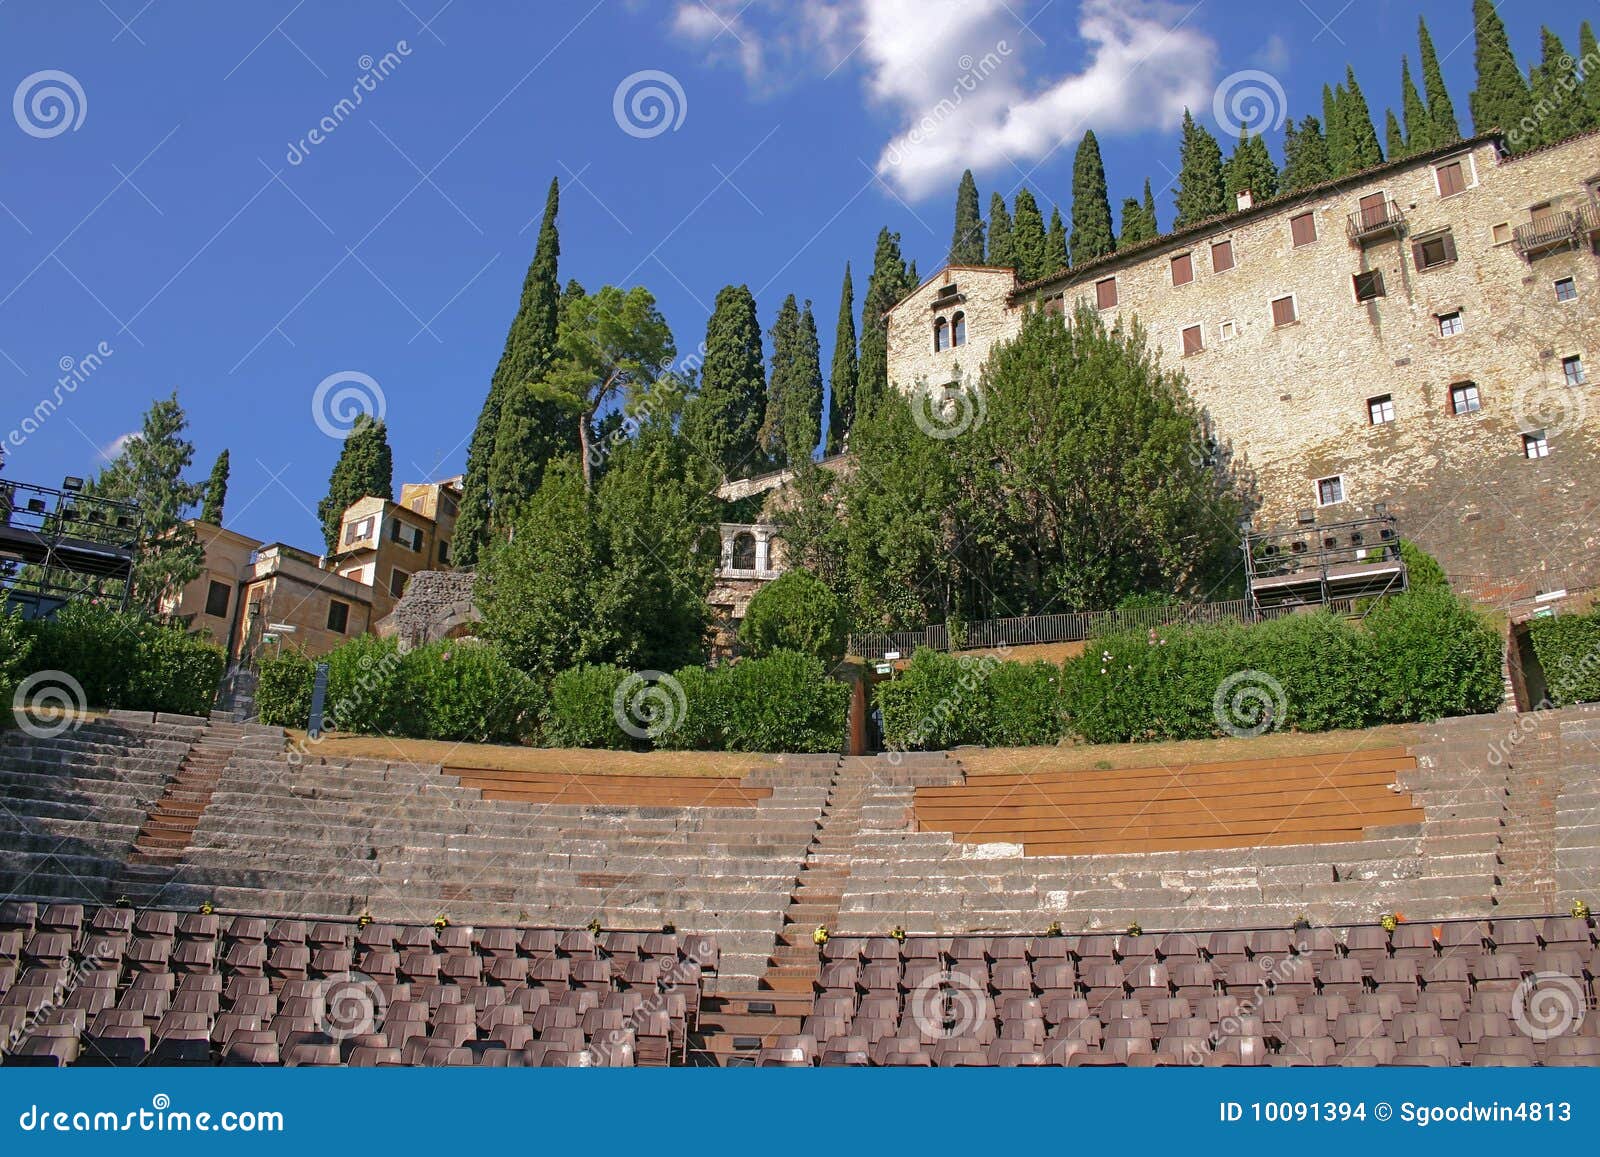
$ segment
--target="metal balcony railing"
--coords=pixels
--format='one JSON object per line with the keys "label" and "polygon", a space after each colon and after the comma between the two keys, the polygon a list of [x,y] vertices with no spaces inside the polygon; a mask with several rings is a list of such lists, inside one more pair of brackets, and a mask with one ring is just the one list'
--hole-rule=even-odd
{"label": "metal balcony railing", "polygon": [[1569,209],[1550,213],[1515,229],[1513,233],[1513,243],[1518,255],[1527,258],[1556,249],[1579,245],[1588,236],[1600,231],[1600,206],[1592,199],[1578,203]]}
{"label": "metal balcony railing", "polygon": [[1347,223],[1347,235],[1352,244],[1360,244],[1390,236],[1398,236],[1405,228],[1405,216],[1398,204],[1391,200],[1387,200],[1381,205],[1361,208],[1349,215]]}

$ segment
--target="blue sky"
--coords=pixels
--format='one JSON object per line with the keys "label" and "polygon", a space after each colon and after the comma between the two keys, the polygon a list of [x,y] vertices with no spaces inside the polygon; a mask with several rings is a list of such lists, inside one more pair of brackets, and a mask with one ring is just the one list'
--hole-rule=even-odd
{"label": "blue sky", "polygon": [[[191,418],[198,479],[225,446],[234,463],[226,523],[245,534],[312,547],[320,541],[314,511],[339,448],[326,400],[346,389],[381,393],[400,482],[456,474],[515,307],[549,178],[562,178],[562,280],[649,286],[686,354],[697,348],[718,287],[744,281],[756,292],[764,328],[787,293],[813,300],[828,362],[843,263],[853,262],[859,305],[878,227],[888,223],[928,274],[950,242],[954,185],[965,164],[976,169],[983,201],[1028,183],[1042,202],[1069,205],[1072,152],[1085,127],[1101,137],[1114,205],[1149,178],[1162,190],[1176,165],[1178,112],[1187,103],[1215,129],[1218,91],[1267,97],[1223,117],[1320,114],[1320,89],[1352,63],[1376,115],[1398,100],[1399,54],[1415,54],[1415,19],[1426,14],[1464,130],[1473,70],[1470,0],[1239,0],[1176,5],[1102,0],[568,0],[369,0],[216,4],[187,0],[0,0],[0,94],[13,93],[12,117],[0,117],[0,420],[8,476],[46,483],[93,471],[154,397],[176,389]],[[1572,47],[1587,6],[1519,3],[1502,6],[1518,56],[1531,61],[1544,20]],[[62,390],[63,371],[103,348],[99,366]],[[60,399],[54,414],[22,428],[42,399]],[[1164,227],[1173,215],[1170,187],[1158,196]],[[360,105],[334,111],[356,89]]]}

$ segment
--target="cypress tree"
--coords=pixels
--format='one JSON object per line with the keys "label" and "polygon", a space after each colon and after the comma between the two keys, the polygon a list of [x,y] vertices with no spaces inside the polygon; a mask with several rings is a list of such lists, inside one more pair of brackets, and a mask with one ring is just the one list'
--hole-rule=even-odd
{"label": "cypress tree", "polygon": [[1386,149],[1391,158],[1404,157],[1407,153],[1407,144],[1398,118],[1392,109],[1386,109],[1386,121],[1385,125]]}
{"label": "cypress tree", "polygon": [[697,448],[724,478],[744,477],[763,468],[759,452],[759,437],[767,400],[767,386],[762,341],[755,300],[747,285],[728,285],[718,292],[708,324],[699,390],[685,412],[682,428],[685,437]]}
{"label": "cypress tree", "polygon": [[219,526],[223,523],[224,508],[230,473],[230,464],[229,451],[225,448],[216,459],[209,478],[204,488],[204,498],[200,521]]}
{"label": "cypress tree", "polygon": [[1351,171],[1352,144],[1345,120],[1345,96],[1342,83],[1331,90],[1325,84],[1323,90],[1323,106],[1328,177],[1342,176]]}
{"label": "cypress tree", "polygon": [[877,238],[873,268],[864,297],[859,346],[857,385],[854,412],[857,420],[871,411],[877,401],[885,395],[888,388],[887,313],[909,288],[910,274],[901,255],[899,234],[884,227]]}
{"label": "cypress tree", "polygon": [[[1409,69],[1409,61],[1403,55],[1401,81],[1403,132],[1398,132],[1398,124],[1389,130],[1389,154],[1391,158],[1426,151],[1435,146],[1432,117],[1416,87]],[[1397,135],[1400,143],[1397,149],[1396,142]]]}
{"label": "cypress tree", "polygon": [[1534,117],[1537,122],[1537,144],[1547,144],[1562,140],[1580,131],[1582,96],[1575,58],[1568,54],[1560,40],[1547,26],[1541,29],[1541,63],[1532,70],[1532,96]]}
{"label": "cypress tree", "polygon": [[985,260],[984,225],[980,214],[979,193],[972,173],[969,169],[964,171],[959,184],[956,200],[954,233],[948,257],[949,262],[954,264],[983,265]]}
{"label": "cypress tree", "polygon": [[[533,389],[545,373],[555,352],[560,297],[558,276],[559,242],[556,221],[559,205],[559,182],[552,179],[534,253],[523,284],[520,300],[468,448],[462,500],[452,546],[457,566],[473,567],[492,532],[508,530],[511,513],[496,515],[495,504],[501,500],[513,507],[526,502],[537,488],[545,464],[554,455],[570,451],[576,442],[576,421],[570,413],[533,395]],[[508,405],[514,412],[512,426],[502,444],[500,425]]]}
{"label": "cypress tree", "polygon": [[1156,234],[1154,229],[1150,224],[1144,208],[1137,198],[1130,197],[1124,199],[1121,206],[1121,230],[1118,240],[1118,249],[1125,249],[1133,245],[1152,239]]}
{"label": "cypress tree", "polygon": [[820,361],[820,343],[814,314],[809,299],[801,311],[793,382],[786,404],[786,457],[791,465],[810,461],[821,437],[823,382]]}
{"label": "cypress tree", "polygon": [[1017,192],[1014,203],[1013,222],[1013,235],[1019,276],[1024,282],[1036,280],[1049,274],[1045,221],[1032,194],[1025,186]]}
{"label": "cypress tree", "polygon": [[1476,134],[1497,129],[1509,137],[1530,113],[1531,103],[1530,94],[1511,49],[1506,28],[1491,0],[1474,0],[1476,86],[1470,95],[1469,102]]}
{"label": "cypress tree", "polygon": [[822,384],[817,336],[809,301],[802,314],[793,293],[784,300],[770,333],[772,352],[766,415],[761,430],[761,445],[774,465],[781,468],[809,459],[818,441]]}
{"label": "cypress tree", "polygon": [[390,501],[393,491],[393,461],[384,422],[362,413],[358,418],[346,438],[329,480],[327,493],[318,506],[318,515],[322,522],[327,555],[332,556],[338,551],[342,517],[348,507],[364,497],[379,497]]}
{"label": "cypress tree", "polygon": [[1279,174],[1263,136],[1250,134],[1247,129],[1241,131],[1240,140],[1224,168],[1225,188],[1227,203],[1237,205],[1237,193],[1247,189],[1251,191],[1255,202],[1265,201],[1276,195],[1279,188]]}
{"label": "cypress tree", "polygon": [[[1430,123],[1429,141],[1431,147],[1442,147],[1460,139],[1460,130],[1448,90],[1444,82],[1438,58],[1424,19],[1419,16],[1419,42],[1423,89]],[[1414,140],[1417,129],[1408,125]]]}
{"label": "cypress tree", "polygon": [[996,191],[991,198],[988,225],[988,260],[991,265],[1004,268],[1017,268],[1014,233],[1011,218],[1002,195]]}
{"label": "cypress tree", "polygon": [[1226,196],[1221,149],[1213,135],[1194,120],[1189,110],[1185,108],[1180,149],[1180,169],[1175,197],[1177,209],[1174,227],[1178,229],[1228,210]]}
{"label": "cypress tree", "polygon": [[1066,271],[1070,264],[1068,250],[1068,235],[1058,207],[1053,206],[1046,239],[1047,275],[1052,275]]}
{"label": "cypress tree", "polygon": [[1115,242],[1103,160],[1093,130],[1085,132],[1076,152],[1073,173],[1072,229],[1070,243],[1070,257],[1072,265],[1080,265],[1114,252]]}
{"label": "cypress tree", "polygon": [[1150,180],[1146,177],[1143,189],[1143,207],[1148,225],[1155,236],[1161,233],[1156,204],[1152,191]]}
{"label": "cypress tree", "polygon": [[834,455],[842,450],[844,437],[854,419],[854,398],[858,373],[853,288],[850,266],[847,262],[842,285],[830,375],[829,425],[826,452]]}
{"label": "cypress tree", "polygon": [[1307,115],[1297,127],[1291,124],[1285,139],[1285,161],[1282,184],[1284,192],[1296,192],[1330,179],[1333,175],[1322,127],[1315,116]]}
{"label": "cypress tree", "polygon": [[1370,110],[1351,67],[1347,65],[1347,80],[1344,95],[1345,106],[1341,118],[1349,137],[1351,151],[1349,171],[1359,171],[1383,163],[1383,155]]}

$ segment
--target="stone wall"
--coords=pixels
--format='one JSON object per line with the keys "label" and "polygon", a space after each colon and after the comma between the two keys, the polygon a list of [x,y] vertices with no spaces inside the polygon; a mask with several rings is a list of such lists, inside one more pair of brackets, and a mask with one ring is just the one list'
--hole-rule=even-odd
{"label": "stone wall", "polygon": [[402,650],[425,643],[472,633],[471,626],[480,621],[481,616],[472,600],[474,572],[421,571],[412,576],[403,595],[389,615],[376,624],[373,632],[384,637],[398,637]]}

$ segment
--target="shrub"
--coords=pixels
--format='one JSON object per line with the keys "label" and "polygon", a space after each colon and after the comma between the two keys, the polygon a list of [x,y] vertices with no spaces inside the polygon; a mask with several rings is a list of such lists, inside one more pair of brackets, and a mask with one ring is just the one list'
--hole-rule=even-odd
{"label": "shrub", "polygon": [[384,735],[412,735],[420,706],[409,698],[410,689],[400,675],[402,661],[396,640],[363,635],[349,640],[324,657],[329,666],[328,690],[325,701],[324,725],[327,730]]}
{"label": "shrub", "polygon": [[701,667],[686,667],[673,674],[684,695],[683,710],[679,719],[656,739],[656,747],[668,750],[723,750],[727,742],[727,708],[722,687],[722,670],[711,671]]}
{"label": "shrub", "polygon": [[1366,727],[1378,718],[1381,675],[1376,665],[1372,636],[1358,626],[1332,614],[1316,612],[1270,620],[1238,632],[1243,638],[1244,661],[1249,669],[1262,671],[1274,678],[1283,689],[1282,710],[1275,723],[1279,728],[1309,732]]}
{"label": "shrub", "polygon": [[1494,711],[1504,698],[1503,645],[1500,636],[1481,616],[1445,587],[1415,590],[1383,601],[1365,620],[1373,637],[1381,684],[1379,710],[1385,722],[1404,722]]}
{"label": "shrub", "polygon": [[1061,704],[1062,672],[1058,664],[1042,661],[1023,663],[1007,661],[993,669],[987,678],[990,692],[989,727],[983,741],[992,746],[1027,746],[1053,744],[1061,738],[1063,730]]}
{"label": "shrub", "polygon": [[890,681],[876,686],[877,703],[882,714],[885,744],[896,750],[942,750],[965,743],[982,743],[990,730],[991,692],[987,677],[1001,662],[993,657],[957,656],[919,647],[906,669]]}
{"label": "shrub", "polygon": [[11,706],[18,685],[30,668],[27,661],[34,642],[19,614],[0,603],[0,727],[8,724],[12,718]]}
{"label": "shrub", "polygon": [[303,728],[308,721],[314,681],[314,662],[299,649],[287,649],[260,660],[257,666],[257,681],[254,694],[254,702],[260,723],[276,726]]}
{"label": "shrub", "polygon": [[1575,703],[1600,701],[1600,608],[1587,614],[1533,620],[1529,629],[1535,652],[1544,674],[1549,699],[1555,706],[1567,706]]}
{"label": "shrub", "polygon": [[819,658],[782,650],[765,658],[745,660],[715,674],[713,689],[721,695],[726,713],[726,749],[734,751],[769,752],[834,752],[843,751],[850,691],[847,685],[831,678]]}
{"label": "shrub", "polygon": [[131,611],[127,613],[95,602],[75,602],[63,607],[53,618],[26,623],[21,630],[33,640],[27,666],[32,670],[58,670],[74,678],[83,688],[87,707],[207,714],[227,663],[223,650],[206,639]]}
{"label": "shrub", "polygon": [[1213,704],[1218,688],[1233,674],[1251,669],[1244,650],[1244,629],[1236,626],[1198,627],[1171,626],[1149,631],[1115,631],[1091,642],[1084,654],[1064,664],[1063,681],[1065,708],[1073,732],[1094,743],[1183,739],[1219,734]]}
{"label": "shrub", "polygon": [[546,734],[547,743],[557,746],[626,750],[637,746],[635,738],[623,730],[619,722],[615,705],[616,693],[630,673],[612,664],[584,664],[561,672],[552,680],[550,691],[550,711]]}
{"label": "shrub", "polygon": [[1413,590],[1423,590],[1449,586],[1447,577],[1440,563],[1430,554],[1410,540],[1402,539],[1400,543],[1401,558],[1407,569],[1408,587]]}
{"label": "shrub", "polygon": [[516,742],[525,737],[537,723],[540,701],[537,684],[523,672],[514,669],[493,645],[466,639],[430,643],[406,653],[400,660],[401,690],[398,697],[415,711],[405,721],[406,734],[421,738],[466,742]]}
{"label": "shrub", "polygon": [[848,625],[845,607],[832,590],[817,577],[804,569],[793,569],[759,590],[751,599],[739,631],[739,640],[751,657],[761,658],[783,650],[814,656],[830,668],[840,660],[844,653]]}
{"label": "shrub", "polygon": [[174,628],[147,623],[140,636],[137,657],[138,665],[129,681],[129,695],[136,708],[193,715],[208,715],[226,666],[225,654],[221,648],[205,639]]}

